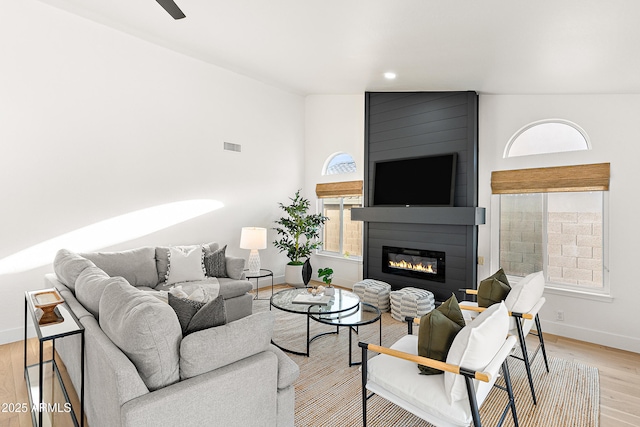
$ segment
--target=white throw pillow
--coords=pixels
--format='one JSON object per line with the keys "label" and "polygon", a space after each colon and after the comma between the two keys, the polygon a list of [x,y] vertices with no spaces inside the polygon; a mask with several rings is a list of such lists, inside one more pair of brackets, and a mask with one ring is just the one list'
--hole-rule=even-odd
{"label": "white throw pillow", "polygon": [[[509,316],[505,304],[501,303],[493,305],[478,315],[476,319],[462,329],[455,337],[447,356],[446,363],[456,365],[476,371],[482,371],[491,361],[506,339],[509,328]],[[450,403],[467,398],[467,393],[464,376],[445,372],[444,377],[445,394],[448,396]]]}
{"label": "white throw pillow", "polygon": [[205,278],[205,271],[203,262],[204,258],[204,252],[201,246],[196,245],[192,246],[169,247],[168,269],[166,279],[166,284],[169,285],[182,282],[204,280]]}
{"label": "white throw pillow", "polygon": [[543,295],[545,284],[545,280],[542,271],[530,274],[525,277],[516,284],[512,286],[511,290],[505,299],[504,302],[509,311],[519,313],[526,313],[531,310]]}

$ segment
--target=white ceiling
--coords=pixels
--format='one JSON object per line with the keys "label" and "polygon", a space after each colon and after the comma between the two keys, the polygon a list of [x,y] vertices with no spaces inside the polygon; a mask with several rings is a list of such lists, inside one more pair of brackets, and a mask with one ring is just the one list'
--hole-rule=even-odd
{"label": "white ceiling", "polygon": [[[580,93],[640,93],[640,0],[630,0],[374,0],[175,0],[188,17],[174,21],[155,0],[39,0],[208,62],[300,94],[330,93],[334,94],[400,90],[473,90],[483,93],[519,94]],[[393,70],[399,77],[394,81],[386,81],[381,74]]]}

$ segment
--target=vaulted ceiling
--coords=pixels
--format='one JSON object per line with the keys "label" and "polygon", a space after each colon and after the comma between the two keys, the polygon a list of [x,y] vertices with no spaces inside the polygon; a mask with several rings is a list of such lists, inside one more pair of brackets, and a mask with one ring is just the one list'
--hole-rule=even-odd
{"label": "vaulted ceiling", "polygon": [[[199,59],[300,94],[330,93],[335,94],[382,90],[475,90],[482,93],[519,94],[614,93],[640,93],[640,0],[630,0],[437,0],[175,0],[187,17],[176,21],[154,0],[39,0],[46,3]],[[392,81],[386,80],[382,74],[392,70],[398,77]]]}

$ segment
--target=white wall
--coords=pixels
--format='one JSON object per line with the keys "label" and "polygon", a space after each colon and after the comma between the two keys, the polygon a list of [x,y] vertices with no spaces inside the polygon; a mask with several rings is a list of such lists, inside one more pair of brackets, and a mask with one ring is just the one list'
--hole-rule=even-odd
{"label": "white wall", "polygon": [[[356,95],[310,95],[305,98],[305,179],[304,195],[311,201],[313,208],[317,206],[317,199],[315,193],[315,187],[317,183],[359,180],[363,179],[364,171],[364,94]],[[315,278],[317,279],[317,269],[331,267],[334,271],[334,284],[350,287],[356,282],[362,279],[362,261],[355,261],[342,258],[323,255],[312,255],[311,260]],[[322,176],[322,168],[327,158],[338,152],[346,152],[354,158],[357,168],[357,173]]]}
{"label": "white wall", "polygon": [[[640,115],[640,95],[511,95],[480,95],[479,142],[479,205],[487,208],[487,224],[479,227],[479,256],[485,256],[485,266],[479,266],[478,277],[481,279],[490,275],[498,268],[496,233],[491,233],[493,211],[490,184],[490,171],[606,162],[611,162],[611,177],[609,197],[609,274],[612,302],[574,297],[545,292],[547,302],[541,312],[543,331],[640,353],[640,333],[635,311],[638,278],[637,265],[640,254],[638,243],[640,235],[636,217],[640,207],[640,200],[637,196],[637,184],[640,178],[637,162],[637,140],[638,130],[637,119]],[[591,151],[561,153],[503,159],[503,151],[510,137],[524,125],[546,118],[567,119],[581,126],[589,136],[593,146]],[[557,310],[564,310],[564,321],[555,321]]]}
{"label": "white wall", "polygon": [[[223,208],[178,225],[104,250],[118,250],[148,245],[185,244],[215,241],[228,244],[227,254],[248,257],[248,251],[238,249],[241,226],[269,227],[269,240],[273,242],[272,221],[279,216],[278,203],[304,185],[304,98],[176,53],[32,0],[5,3],[0,18],[0,71],[0,260],[32,245],[104,219],[164,203],[193,199],[216,199],[225,204]],[[22,339],[24,290],[43,288],[43,274],[52,271],[51,264],[20,273],[0,275],[0,343]],[[277,277],[283,276],[285,257],[271,247],[260,253],[264,267],[273,269]],[[223,151],[223,140],[243,145],[241,153]]]}

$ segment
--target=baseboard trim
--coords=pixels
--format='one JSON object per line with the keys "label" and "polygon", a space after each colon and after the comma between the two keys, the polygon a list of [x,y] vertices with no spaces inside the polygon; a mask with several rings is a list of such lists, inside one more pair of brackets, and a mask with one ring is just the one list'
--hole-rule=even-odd
{"label": "baseboard trim", "polygon": [[[14,342],[18,341],[22,341],[24,338],[24,328],[15,328],[8,330],[0,331],[0,345]],[[28,329],[27,337],[32,338],[36,336],[35,332],[32,327]]]}
{"label": "baseboard trim", "polygon": [[596,344],[632,352],[640,354],[640,339],[633,337],[609,333],[556,322],[541,320],[543,332],[580,341]]}

